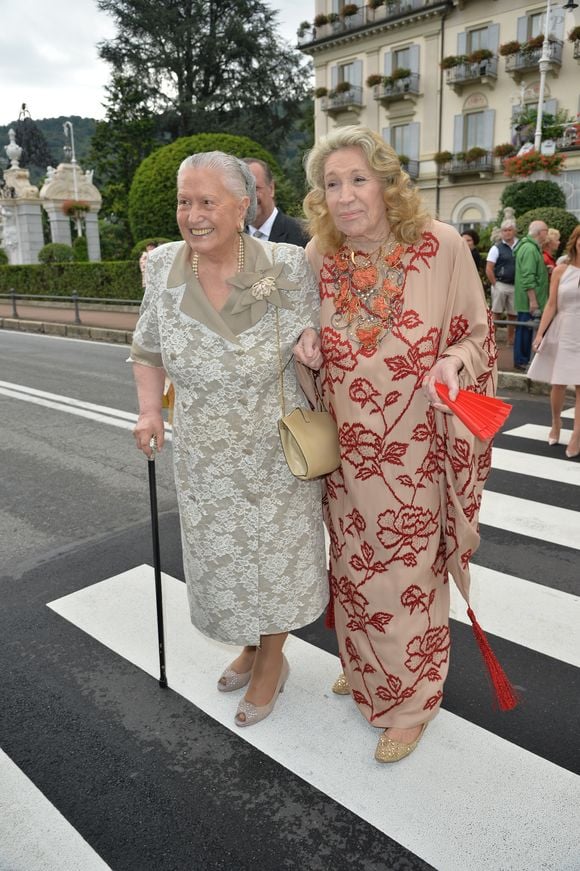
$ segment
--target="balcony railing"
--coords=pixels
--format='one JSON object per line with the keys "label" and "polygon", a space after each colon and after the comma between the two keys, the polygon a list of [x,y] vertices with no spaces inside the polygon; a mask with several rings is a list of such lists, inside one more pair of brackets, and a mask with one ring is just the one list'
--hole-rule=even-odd
{"label": "balcony railing", "polygon": [[574,41],[573,48],[573,57],[576,59],[580,59],[580,39]]}
{"label": "balcony railing", "polygon": [[[518,73],[533,69],[537,71],[543,49],[541,46],[532,50],[524,51],[520,51],[506,57],[506,71],[513,73]],[[548,58],[551,65],[555,67],[560,67],[562,63],[562,58],[563,42],[550,39],[548,46]]]}
{"label": "balcony railing", "polygon": [[452,86],[460,85],[485,79],[497,80],[498,59],[496,56],[476,62],[464,63],[446,70],[446,83]]}
{"label": "balcony railing", "polygon": [[374,87],[374,99],[379,100],[384,103],[405,99],[407,95],[415,96],[419,95],[420,76],[416,73],[412,73],[404,78],[395,79],[387,84],[379,84]]}
{"label": "balcony railing", "polygon": [[424,12],[432,6],[441,5],[441,0],[389,0],[381,6],[375,9],[365,6],[361,6],[355,15],[341,17],[337,20],[312,28],[297,38],[297,44],[301,47],[305,45],[314,43],[320,40],[343,35],[370,25],[398,19],[415,12]]}
{"label": "balcony railing", "polygon": [[322,111],[331,113],[360,108],[363,106],[363,90],[361,86],[351,85],[350,90],[331,94],[326,97],[322,98],[321,105]]}
{"label": "balcony railing", "polygon": [[488,174],[493,173],[494,167],[494,160],[492,152],[487,152],[484,156],[471,160],[464,158],[460,158],[455,156],[441,167],[442,174],[452,176],[479,174]]}

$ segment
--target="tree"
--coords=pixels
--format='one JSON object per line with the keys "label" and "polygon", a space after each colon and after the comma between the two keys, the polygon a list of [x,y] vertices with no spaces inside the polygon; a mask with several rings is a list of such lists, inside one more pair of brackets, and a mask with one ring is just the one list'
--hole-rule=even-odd
{"label": "tree", "polygon": [[182,0],[98,0],[98,7],[112,16],[118,27],[118,36],[99,45],[100,56],[126,75],[142,82],[175,125],[175,136],[182,136],[203,131],[249,133],[272,149],[280,140],[300,110],[300,103],[309,90],[310,63],[298,52],[281,42],[276,32],[276,14],[260,0]]}
{"label": "tree", "polygon": [[276,180],[277,199],[281,206],[285,207],[291,192],[288,184],[284,182],[281,171],[273,156],[254,141],[248,138],[222,134],[200,134],[194,136],[181,138],[170,144],[155,151],[146,158],[135,173],[129,196],[129,216],[133,237],[137,240],[158,236],[175,239],[180,238],[175,216],[176,204],[176,177],[178,168],[183,159],[194,153],[218,150],[241,157],[257,157],[269,163]]}
{"label": "tree", "polygon": [[22,111],[18,120],[11,125],[14,129],[16,141],[23,149],[20,159],[20,165],[29,169],[32,181],[36,181],[45,175],[47,166],[54,165],[54,160],[43,134],[29,114]]}
{"label": "tree", "polygon": [[506,185],[501,196],[501,203],[503,208],[510,207],[514,209],[516,217],[534,208],[541,207],[547,207],[566,208],[566,199],[564,193],[557,183],[549,180],[537,180],[516,182]]}
{"label": "tree", "polygon": [[[124,233],[129,234],[128,209],[128,194],[135,170],[155,146],[157,122],[148,105],[153,96],[150,89],[138,80],[115,71],[111,83],[106,89],[106,119],[97,123],[91,146],[90,159],[94,165],[96,178],[103,198],[102,213],[110,222],[120,224]],[[132,247],[130,238],[127,247]]]}

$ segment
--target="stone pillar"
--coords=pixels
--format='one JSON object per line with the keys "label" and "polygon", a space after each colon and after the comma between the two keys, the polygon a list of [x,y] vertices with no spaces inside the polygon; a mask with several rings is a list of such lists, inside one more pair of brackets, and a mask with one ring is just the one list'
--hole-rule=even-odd
{"label": "stone pillar", "polygon": [[17,262],[21,264],[38,263],[38,254],[44,243],[40,201],[36,200],[26,200],[18,199],[16,203],[16,213],[19,241],[19,258]]}
{"label": "stone pillar", "polygon": [[54,243],[61,243],[72,246],[71,226],[69,217],[63,213],[60,203],[54,202],[45,202],[44,207],[47,213],[50,223],[51,241]]}
{"label": "stone pillar", "polygon": [[89,211],[85,213],[84,220],[88,254],[89,261],[101,261],[101,256],[100,241],[98,225],[98,212]]}
{"label": "stone pillar", "polygon": [[4,246],[12,266],[38,262],[38,253],[44,244],[40,202],[37,187],[30,184],[29,171],[20,167],[18,161],[22,149],[15,144],[12,129],[9,133],[11,140],[11,144],[4,149],[11,159],[11,166],[3,173],[7,187],[13,188],[14,196],[8,199],[3,199]]}

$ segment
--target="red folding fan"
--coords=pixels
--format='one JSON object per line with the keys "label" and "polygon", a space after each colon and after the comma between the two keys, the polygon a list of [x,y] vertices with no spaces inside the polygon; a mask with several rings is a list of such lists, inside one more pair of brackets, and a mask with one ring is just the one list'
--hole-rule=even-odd
{"label": "red folding fan", "polygon": [[448,387],[441,383],[436,383],[435,388],[442,402],[446,404],[476,437],[483,441],[491,439],[501,427],[509,415],[512,408],[511,405],[495,398],[465,390],[459,390],[457,397],[454,401],[450,401]]}

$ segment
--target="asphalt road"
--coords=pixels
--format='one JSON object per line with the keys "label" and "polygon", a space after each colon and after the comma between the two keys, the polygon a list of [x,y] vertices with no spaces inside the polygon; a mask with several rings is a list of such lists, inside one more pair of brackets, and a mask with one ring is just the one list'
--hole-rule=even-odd
{"label": "asphalt road", "polygon": [[[497,653],[521,695],[523,704],[508,715],[495,711],[471,633],[460,615],[452,621],[453,655],[443,711],[415,755],[387,772],[359,760],[359,744],[368,738],[346,699],[329,698],[328,679],[336,671],[334,636],[318,623],[295,634],[289,654],[295,674],[274,717],[240,736],[221,697],[204,687],[218,675],[228,653],[195,640],[198,659],[186,664],[187,652],[172,661],[169,690],[161,690],[147,662],[155,660],[155,640],[131,647],[147,578],[141,565],[151,563],[147,463],[135,449],[130,431],[136,405],[126,347],[6,332],[0,333],[0,435],[3,448],[0,481],[0,655],[3,673],[0,716],[0,871],[181,871],[309,869],[478,871],[580,870],[580,755],[576,738],[580,715],[579,573],[580,462],[564,460],[563,448],[549,449],[542,438],[549,421],[547,398],[513,395],[513,414],[495,443],[494,466],[482,511],[482,545],[476,557],[476,605]],[[170,443],[157,466],[163,567],[168,576],[168,633],[175,647],[189,644],[191,627],[181,621],[183,583]]]}

